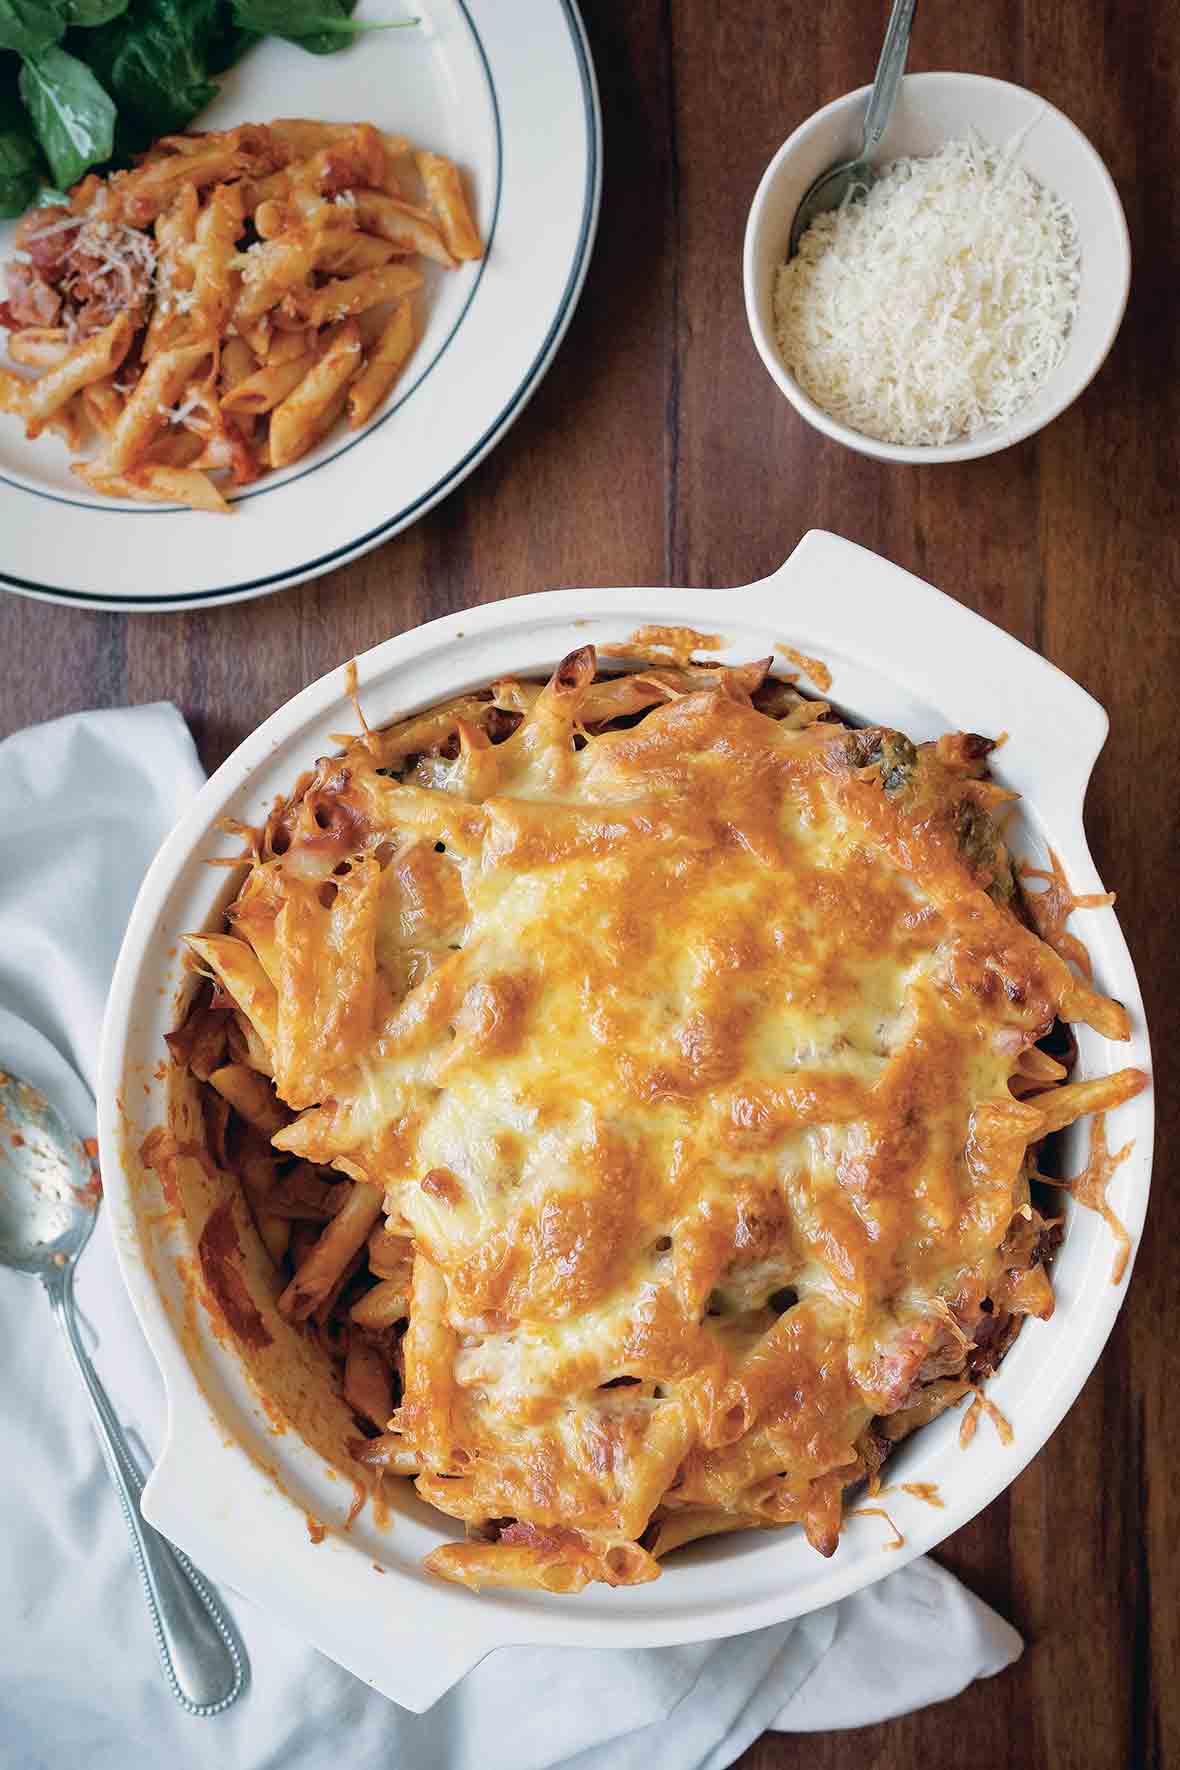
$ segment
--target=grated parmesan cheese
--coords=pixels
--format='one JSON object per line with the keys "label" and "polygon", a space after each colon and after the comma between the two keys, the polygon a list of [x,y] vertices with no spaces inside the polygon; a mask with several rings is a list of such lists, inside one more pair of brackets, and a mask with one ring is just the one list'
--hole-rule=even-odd
{"label": "grated parmesan cheese", "polygon": [[[93,209],[37,228],[27,237],[31,240],[41,240],[69,232],[76,233],[69,250],[95,261],[86,267],[86,280],[93,284],[112,277],[118,280],[118,293],[125,304],[131,305],[140,294],[150,292],[156,274],[156,256],[153,241],[147,233],[120,222],[110,220]],[[76,271],[67,280],[65,286],[69,292],[77,277]]]}
{"label": "grated parmesan cheese", "polygon": [[951,141],[932,157],[892,162],[865,198],[818,217],[803,237],[798,254],[778,271],[774,297],[776,330],[783,359],[806,393],[830,416],[874,439],[913,446],[941,445],[1011,421],[1061,361],[1077,308],[1080,256],[1073,210],[1018,165],[1019,138],[997,150],[974,135]]}
{"label": "grated parmesan cheese", "polygon": [[86,221],[87,215],[85,211],[81,214],[71,214],[64,219],[43,225],[35,229],[29,237],[36,239],[44,239],[82,227]]}
{"label": "grated parmesan cheese", "polygon": [[170,407],[161,403],[157,403],[157,411],[172,426],[182,426],[199,434],[208,433],[209,425],[205,420],[192,416],[204,406],[206,397],[203,390],[198,389],[175,407]]}

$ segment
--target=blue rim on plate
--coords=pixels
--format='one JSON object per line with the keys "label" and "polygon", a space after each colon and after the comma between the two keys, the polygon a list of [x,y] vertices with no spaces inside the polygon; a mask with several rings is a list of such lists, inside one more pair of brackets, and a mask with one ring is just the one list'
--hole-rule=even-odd
{"label": "blue rim on plate", "polygon": [[[586,134],[586,168],[577,241],[564,289],[543,340],[511,398],[461,458],[418,497],[354,539],[297,566],[232,584],[152,597],[142,603],[28,579],[0,571],[0,587],[99,610],[136,612],[234,602],[309,580],[360,555],[411,524],[464,480],[519,416],[540,383],[571,319],[586,276],[597,224],[601,190],[602,130],[596,83],[585,29],[575,0],[557,0],[569,33],[578,74]],[[472,305],[487,265],[486,252],[460,313],[434,355],[412,386],[364,431],[287,479],[231,495],[231,502],[240,503],[291,486],[365,442],[415,396],[448,351]],[[496,180],[486,248],[490,253],[500,212],[503,174],[500,105],[487,53],[465,0],[456,0],[480,59],[487,84],[496,142]],[[49,503],[87,509],[102,517],[176,515],[175,507],[149,508],[112,503],[96,504],[22,483],[0,473],[0,483]]]}

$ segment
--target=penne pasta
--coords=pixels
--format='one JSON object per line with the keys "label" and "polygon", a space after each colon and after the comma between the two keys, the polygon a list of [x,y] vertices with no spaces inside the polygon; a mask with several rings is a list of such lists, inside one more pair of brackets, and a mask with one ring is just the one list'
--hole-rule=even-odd
{"label": "penne pasta", "polygon": [[347,321],[329,336],[326,349],[300,382],[272,411],[270,426],[270,462],[273,468],[287,465],[305,453],[319,434],[326,413],[345,398],[348,384],[360,370],[362,357],[360,337],[354,322]]}
{"label": "penne pasta", "polygon": [[659,1558],[687,1544],[713,1535],[754,1528],[764,1528],[764,1521],[760,1518],[729,1512],[718,1507],[686,1507],[669,1512],[654,1528],[654,1535],[649,1544],[650,1552],[654,1557]]}
{"label": "penne pasta", "polygon": [[394,1233],[384,1222],[374,1229],[369,1239],[368,1256],[370,1269],[377,1278],[398,1278],[408,1295],[413,1268],[414,1246],[412,1238]]}
{"label": "penne pasta", "polygon": [[271,240],[279,237],[295,223],[296,218],[291,208],[279,197],[268,197],[258,202],[253,210],[252,221],[256,233],[261,240]]}
{"label": "penne pasta", "polygon": [[267,1208],[277,1186],[277,1172],[273,1152],[261,1137],[245,1138],[236,1164],[248,1205],[260,1238],[277,1268],[290,1245],[291,1223]]}
{"label": "penne pasta", "polygon": [[317,341],[315,332],[310,330],[293,329],[272,337],[268,347],[266,359],[269,365],[278,365],[295,358],[300,358],[307,355],[314,355]]}
{"label": "penne pasta", "polygon": [[355,1460],[365,1466],[378,1469],[384,1474],[412,1477],[421,1472],[421,1461],[419,1456],[397,1433],[384,1433],[372,1439],[354,1441],[353,1454]]}
{"label": "penne pasta", "polygon": [[383,1430],[393,1411],[393,1394],[390,1366],[376,1346],[359,1334],[352,1334],[349,1339],[343,1381],[344,1397],[355,1411]]}
{"label": "penne pasta", "polygon": [[335,281],[323,288],[297,297],[295,303],[299,317],[305,323],[317,329],[328,324],[405,297],[421,287],[423,279],[419,273],[403,265],[389,265]]}
{"label": "penne pasta", "polygon": [[395,1325],[409,1315],[409,1290],[403,1279],[386,1279],[377,1284],[351,1307],[350,1316],[353,1322],[360,1326],[371,1329],[379,1329]]}
{"label": "penne pasta", "polygon": [[303,160],[334,144],[351,139],[355,125],[302,118],[279,118],[268,124],[269,132]]}
{"label": "penne pasta", "polygon": [[223,400],[225,395],[244,382],[256,369],[256,360],[246,341],[238,335],[226,339],[222,345],[219,356],[219,386]]}
{"label": "penne pasta", "polygon": [[292,189],[300,187],[325,195],[333,194],[341,189],[378,183],[387,171],[386,153],[380,134],[370,124],[351,125],[332,142],[320,148],[290,168]]}
{"label": "penne pasta", "polygon": [[234,1108],[249,1125],[269,1138],[287,1123],[287,1115],[272,1088],[254,1069],[231,1063],[210,1073],[209,1082]]}
{"label": "penne pasta", "polygon": [[169,208],[157,217],[154,227],[156,251],[156,296],[140,352],[143,361],[147,362],[168,343],[175,342],[183,327],[184,314],[190,300],[195,274],[188,254],[194,240],[199,210],[199,199],[195,190],[185,186]]}
{"label": "penne pasta", "polygon": [[242,182],[243,200],[247,213],[254,215],[262,205],[272,201],[282,202],[292,193],[291,167],[285,166],[258,179],[244,178]]}
{"label": "penne pasta", "polygon": [[268,1049],[273,1046],[277,1023],[277,994],[273,983],[258,955],[259,936],[255,935],[251,943],[228,935],[193,935],[186,938],[186,945],[254,1026]]}
{"label": "penne pasta", "polygon": [[246,253],[242,271],[241,290],[233,312],[233,324],[238,331],[248,336],[250,327],[268,313],[289,292],[309,286],[309,278],[314,267],[319,241],[313,229],[302,223],[297,231],[258,243]]}
{"label": "penne pasta", "polygon": [[363,368],[349,388],[347,399],[350,426],[355,429],[365,423],[388,394],[413,350],[414,338],[412,309],[408,301],[401,301],[390,316],[366,360]]}
{"label": "penne pasta", "polygon": [[381,1213],[381,1194],[378,1188],[354,1181],[348,1199],[327,1226],[279,1299],[279,1311],[292,1321],[305,1320],[327,1296],[348,1264],[364,1245],[373,1226]]}
{"label": "penne pasta", "polygon": [[1047,1135],[1070,1124],[1083,1115],[1111,1110],[1137,1095],[1148,1085],[1148,1076],[1138,1069],[1126,1068],[1109,1075],[1067,1084],[1046,1092],[1025,1097],[1025,1105],[1040,1112],[1043,1120],[1040,1135]]}
{"label": "penne pasta", "polygon": [[535,1532],[523,1542],[499,1540],[492,1543],[473,1541],[446,1545],[427,1556],[425,1565],[441,1577],[479,1590],[484,1586],[532,1587],[553,1593],[577,1592],[596,1579],[610,1585],[635,1585],[660,1577],[658,1563],[636,1543],[597,1544],[578,1531],[559,1527]]}
{"label": "penne pasta", "polygon": [[234,1061],[255,1069],[261,1074],[272,1078],[273,1071],[269,1052],[249,1018],[239,1010],[235,1010],[227,1035],[230,1052]]}
{"label": "penne pasta", "polygon": [[341,385],[327,406],[321,410],[312,425],[309,446],[313,446],[330,433],[345,410],[347,395],[347,386]]}
{"label": "penne pasta", "polygon": [[409,1435],[431,1468],[448,1468],[451,1456],[451,1407],[454,1390],[453,1357],[458,1337],[446,1321],[447,1295],[443,1276],[424,1253],[419,1252],[414,1261],[411,1291],[410,1324],[404,1337],[405,1387],[398,1428]]}
{"label": "penne pasta", "polygon": [[219,184],[197,220],[190,260],[193,266],[193,326],[221,338],[236,296],[237,273],[233,268],[237,241],[245,222],[240,191],[234,187]]}
{"label": "penne pasta", "polygon": [[147,464],[162,465],[174,468],[189,468],[194,467],[204,452],[205,445],[201,436],[191,429],[178,428],[166,431],[157,437],[150,446],[146,459]]}
{"label": "penne pasta", "polygon": [[418,253],[452,269],[457,261],[449,249],[441,232],[427,213],[383,192],[371,190],[360,190],[355,193],[355,211],[358,225],[367,233],[376,235],[390,242],[402,253]]}
{"label": "penne pasta", "polygon": [[236,415],[256,415],[270,412],[300,385],[314,365],[315,359],[310,352],[277,363],[272,362],[254,372],[232,388],[222,399],[222,411]]}
{"label": "penne pasta", "polygon": [[95,491],[107,497],[186,505],[195,510],[228,514],[230,507],[216,487],[204,473],[187,468],[148,461],[123,474],[108,474],[96,463],[73,464],[72,471]]}
{"label": "penne pasta", "polygon": [[176,150],[148,160],[119,180],[117,206],[122,219],[135,226],[145,226],[156,218],[184,188],[196,191],[246,174],[257,176],[273,170],[281,156],[267,131],[248,125],[236,130],[194,138],[174,137],[164,139]]}
{"label": "penne pasta", "polygon": [[197,373],[210,359],[210,345],[203,342],[161,351],[148,365],[123,408],[116,424],[107,439],[98,469],[107,477],[124,473],[138,457],[144,453],[156,435],[168,421],[168,415]]}
{"label": "penne pasta", "polygon": [[23,366],[42,368],[56,367],[68,357],[72,347],[65,328],[49,327],[29,327],[21,331],[8,334],[7,352],[10,358]]}
{"label": "penne pasta", "polygon": [[71,451],[76,453],[81,447],[88,427],[81,394],[75,396],[45,421],[44,429],[60,437]]}
{"label": "penne pasta", "polygon": [[106,434],[113,430],[123,409],[123,397],[116,389],[112,377],[84,387],[79,396],[89,422],[100,434]]}
{"label": "penne pasta", "polygon": [[341,238],[338,244],[334,243],[321,252],[317,269],[338,276],[350,276],[357,273],[377,269],[388,263],[397,254],[397,249],[392,242],[367,234],[356,232]]}
{"label": "penne pasta", "polygon": [[176,1063],[186,1066],[200,1081],[207,1082],[211,1073],[226,1061],[228,1012],[223,1008],[214,1008],[211,1004],[191,1016],[179,1033],[166,1036],[172,1058]]}
{"label": "penne pasta", "polygon": [[448,250],[456,260],[479,259],[482,255],[482,242],[470,214],[458,169],[452,161],[435,153],[422,151],[415,154],[415,160],[432,206],[439,217],[442,233]]}
{"label": "penne pasta", "polygon": [[135,327],[132,315],[124,314],[90,338],[72,347],[68,356],[36,381],[28,384],[24,394],[23,409],[26,416],[26,433],[33,438],[43,429],[49,418],[67,404],[84,387],[111,377],[121,364],[131,345]]}

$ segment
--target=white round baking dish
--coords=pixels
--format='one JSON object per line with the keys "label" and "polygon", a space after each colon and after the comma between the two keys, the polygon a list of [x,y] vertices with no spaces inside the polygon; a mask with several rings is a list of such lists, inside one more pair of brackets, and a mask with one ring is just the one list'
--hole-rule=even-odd
{"label": "white round baking dish", "polygon": [[[985,1419],[967,1451],[959,1450],[957,1411],[919,1433],[899,1450],[887,1479],[937,1481],[944,1511],[896,1491],[886,1502],[906,1541],[893,1553],[883,1519],[850,1516],[835,1557],[823,1561],[795,1530],[714,1538],[671,1559],[660,1581],[628,1590],[594,1587],[575,1597],[491,1591],[479,1596],[426,1575],[419,1564],[446,1529],[405,1487],[384,1530],[367,1507],[346,1534],[349,1487],[293,1431],[276,1431],[234,1352],[186,1297],[174,1256],[193,1252],[187,1226],[169,1227],[135,1154],[145,1133],[166,1118],[161,1058],[181,977],[179,935],[209,923],[227,896],[226,874],[203,863],[236,850],[218,820],[258,821],[271,800],[353,723],[343,666],[279,709],[214,775],[163,847],[141,890],[120,955],[108,1006],[98,1092],[102,1168],[125,1280],[168,1389],[168,1436],[144,1496],[144,1513],[211,1575],[264,1606],[344,1666],[410,1709],[424,1710],[492,1648],[521,1643],[643,1648],[739,1633],[806,1612],[868,1584],[946,1538],[998,1494],[1035,1454],[1075,1398],[1107,1339],[1126,1288],[1110,1284],[1112,1248],[1107,1228],[1093,1213],[1068,1207],[1068,1232],[1055,1266],[1056,1313],[1050,1322],[1029,1321],[988,1391],[1015,1429],[1006,1447]],[[578,644],[625,640],[642,622],[689,624],[725,635],[727,660],[766,656],[778,642],[820,659],[833,671],[832,698],[852,716],[894,724],[919,740],[956,728],[1010,734],[996,758],[998,778],[1024,795],[1014,846],[1040,861],[1051,843],[1076,891],[1101,889],[1083,834],[1082,799],[1108,726],[1103,709],[1053,666],[928,585],[833,535],[812,532],[773,576],[739,590],[601,589],[555,591],[476,608],[396,637],[356,660],[360,698],[370,724],[382,723],[510,671],[543,673]],[[1130,1046],[1113,1046],[1081,1028],[1079,1075],[1150,1061],[1140,990],[1113,911],[1089,912],[1082,926],[1100,986],[1126,1004],[1134,1030]],[[1153,1128],[1149,1093],[1111,1115],[1111,1147],[1135,1139],[1112,1187],[1112,1205],[1136,1240],[1146,1211]],[[1086,1126],[1067,1134],[1067,1172],[1082,1165]],[[329,1526],[325,1542],[311,1546],[305,1512]]]}

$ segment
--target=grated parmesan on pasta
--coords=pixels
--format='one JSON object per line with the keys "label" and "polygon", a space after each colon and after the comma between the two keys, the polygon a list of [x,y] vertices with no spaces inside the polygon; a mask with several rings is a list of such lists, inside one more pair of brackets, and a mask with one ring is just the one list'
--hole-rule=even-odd
{"label": "grated parmesan on pasta", "polygon": [[774,299],[776,331],[783,359],[806,393],[831,417],[877,440],[914,446],[945,444],[1009,422],[1061,361],[1077,308],[1080,257],[1073,209],[1018,165],[1019,137],[998,149],[974,135],[951,141],[932,157],[897,160],[863,198],[817,218],[803,237],[798,254],[778,271]]}
{"label": "grated parmesan on pasta", "polygon": [[119,280],[121,297],[129,304],[135,299],[137,282],[150,289],[156,274],[156,254],[153,239],[144,231],[107,217],[93,208],[37,228],[28,236],[32,241],[76,231],[74,250],[94,261],[86,270],[91,281],[115,275]]}

